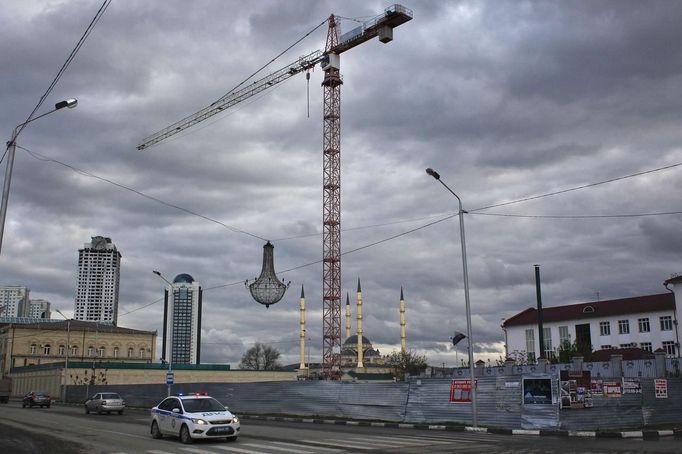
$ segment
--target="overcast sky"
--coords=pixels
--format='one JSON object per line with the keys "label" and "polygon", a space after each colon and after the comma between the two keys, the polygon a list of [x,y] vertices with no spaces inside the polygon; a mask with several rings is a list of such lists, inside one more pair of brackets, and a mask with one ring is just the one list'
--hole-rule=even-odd
{"label": "overcast sky", "polygon": [[[414,19],[394,30],[394,41],[385,45],[375,39],[342,54],[342,252],[380,243],[342,256],[342,286],[354,302],[358,277],[362,283],[365,334],[384,355],[399,348],[399,298],[402,285],[407,307],[407,347],[427,356],[430,365],[456,364],[456,351],[448,344],[454,330],[466,332],[459,226],[457,216],[388,241],[381,241],[457,213],[457,200],[423,170],[432,166],[463,200],[471,302],[476,358],[497,359],[503,354],[501,319],[535,305],[534,264],[541,264],[543,304],[551,306],[666,292],[661,282],[682,269],[682,214],[617,218],[559,218],[487,216],[494,214],[537,216],[589,216],[649,214],[682,211],[682,166],[530,201],[475,211],[484,207],[595,183],[682,162],[682,6],[677,2],[604,1],[596,2],[412,1]],[[69,317],[73,313],[79,249],[94,236],[110,236],[122,255],[119,326],[162,332],[164,282],[151,272],[157,268],[169,279],[189,272],[204,288],[202,361],[237,365],[244,351],[258,341],[281,350],[283,363],[298,363],[298,297],[304,284],[312,362],[322,359],[322,265],[322,249],[322,70],[311,72],[309,118],[303,73],[275,88],[146,151],[135,150],[145,137],[210,104],[333,14],[365,21],[391,4],[378,1],[113,1],[39,113],[65,98],[78,98],[78,108],[61,111],[34,122],[19,135],[17,151],[0,265],[0,284],[29,286],[32,298],[45,298]],[[0,10],[1,93],[0,126],[5,139],[28,117],[97,11],[102,1],[9,1]],[[276,270],[298,269],[278,274],[292,285],[281,302],[267,309],[253,301],[243,283],[260,273],[263,241],[236,229],[273,241]],[[326,24],[260,74],[267,74],[325,45]],[[53,159],[235,228],[231,229],[44,159]],[[354,28],[358,22],[341,20],[342,32]]]}

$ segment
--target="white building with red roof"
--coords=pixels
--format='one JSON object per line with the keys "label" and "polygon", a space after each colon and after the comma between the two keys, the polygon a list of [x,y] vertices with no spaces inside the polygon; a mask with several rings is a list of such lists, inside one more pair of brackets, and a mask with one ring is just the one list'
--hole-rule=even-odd
{"label": "white building with red roof", "polygon": [[[638,348],[651,352],[661,349],[670,357],[680,357],[680,337],[678,321],[682,316],[682,275],[675,275],[663,283],[670,292],[660,294],[542,308],[545,359],[557,355],[558,349],[565,341],[582,345],[588,345],[594,350],[625,348]],[[526,357],[531,362],[540,357],[540,346],[538,326],[538,312],[536,308],[531,307],[505,320],[502,325],[505,335],[505,353],[507,357]],[[676,304],[676,291],[680,292],[680,304]]]}

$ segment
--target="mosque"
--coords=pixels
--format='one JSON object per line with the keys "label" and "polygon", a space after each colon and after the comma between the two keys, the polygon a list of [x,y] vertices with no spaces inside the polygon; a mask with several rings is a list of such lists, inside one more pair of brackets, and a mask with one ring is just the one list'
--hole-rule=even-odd
{"label": "mosque", "polygon": [[[362,324],[362,295],[360,281],[358,278],[356,306],[356,333],[352,335],[350,296],[347,294],[345,317],[345,340],[341,346],[340,359],[341,379],[345,381],[393,381],[393,372],[388,362],[388,355],[382,356],[379,350],[374,348],[369,338],[364,336]],[[299,375],[304,376],[312,374],[316,376],[321,372],[320,365],[308,364],[309,371],[304,360],[305,338],[305,315],[304,296],[302,291],[301,298],[301,335],[300,352],[301,358],[299,370]],[[400,304],[401,350],[406,351],[405,316],[405,304],[401,287]]]}

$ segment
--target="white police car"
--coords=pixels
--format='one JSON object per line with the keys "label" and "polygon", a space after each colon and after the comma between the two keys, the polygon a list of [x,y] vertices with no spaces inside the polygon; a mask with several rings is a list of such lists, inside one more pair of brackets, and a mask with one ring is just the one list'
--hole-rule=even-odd
{"label": "white police car", "polygon": [[169,396],[151,410],[152,421],[151,426],[151,434],[153,438],[158,439],[165,435],[178,436],[183,443],[192,443],[194,439],[207,439],[224,437],[231,441],[237,440],[240,430],[240,423],[238,417],[234,415],[217,400],[205,394],[197,394]]}

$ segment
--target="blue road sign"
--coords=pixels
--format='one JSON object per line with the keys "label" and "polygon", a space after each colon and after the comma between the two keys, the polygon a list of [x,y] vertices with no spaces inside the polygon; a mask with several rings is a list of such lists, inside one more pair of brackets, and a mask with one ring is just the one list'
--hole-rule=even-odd
{"label": "blue road sign", "polygon": [[168,372],[166,375],[166,384],[168,385],[172,385],[174,381],[174,373],[172,372]]}

